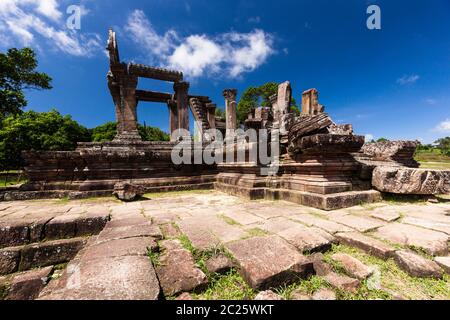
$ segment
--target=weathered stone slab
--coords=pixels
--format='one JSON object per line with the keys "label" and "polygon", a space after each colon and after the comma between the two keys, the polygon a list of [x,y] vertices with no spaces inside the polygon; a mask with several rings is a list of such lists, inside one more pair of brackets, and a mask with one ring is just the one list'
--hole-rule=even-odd
{"label": "weathered stone slab", "polygon": [[220,274],[228,272],[233,266],[232,262],[229,258],[222,254],[219,254],[208,259],[205,264],[208,271],[208,272],[213,273],[218,273]]}
{"label": "weathered stone slab", "polygon": [[421,194],[426,195],[450,193],[450,171],[426,169],[420,169],[401,167],[379,166],[374,169],[372,177],[372,184],[378,191],[401,194]]}
{"label": "weathered stone slab", "polygon": [[331,258],[335,261],[341,264],[341,265],[347,274],[360,280],[363,280],[367,278],[372,274],[374,270],[367,266],[357,259],[349,255],[341,253],[333,254]]}
{"label": "weathered stone slab", "polygon": [[[160,289],[157,277],[150,261],[147,257],[139,256],[125,256],[119,257],[90,260],[76,264],[66,270],[66,272],[61,279],[57,279],[56,285],[52,285],[53,281],[44,289],[39,298],[41,300],[157,300],[159,297]],[[47,290],[50,286],[51,290]]]}
{"label": "weathered stone slab", "polygon": [[289,297],[291,301],[292,300],[312,300],[312,298],[308,295],[303,292],[299,289],[295,289],[297,290],[292,291]]}
{"label": "weathered stone slab", "polygon": [[71,260],[78,252],[82,248],[86,242],[86,238],[75,238],[71,239],[50,241],[26,246],[22,250],[22,258],[20,264],[19,270],[27,270],[32,268],[41,267],[63,263]]}
{"label": "weathered stone slab", "polygon": [[5,221],[0,223],[0,248],[15,246],[26,244],[29,242],[29,227],[27,223],[20,221]]}
{"label": "weathered stone slab", "polygon": [[45,238],[48,240],[66,239],[75,237],[76,233],[77,220],[80,218],[80,214],[66,214],[64,215],[56,216],[45,225]]}
{"label": "weathered stone slab", "polygon": [[267,291],[262,291],[258,293],[254,299],[255,300],[283,300],[283,298],[282,297],[271,290],[265,290]]}
{"label": "weathered stone slab", "polygon": [[321,288],[323,289],[320,289],[315,292],[314,293],[312,299],[315,300],[336,300],[336,294],[332,290],[325,288]]}
{"label": "weathered stone slab", "polygon": [[285,230],[278,233],[278,235],[297,248],[301,252],[310,252],[325,251],[331,248],[332,242],[334,240],[333,236],[328,234],[324,231],[313,227],[309,228],[301,226],[297,226]]}
{"label": "weathered stone slab", "polygon": [[309,257],[312,263],[313,263],[313,267],[316,275],[320,276],[324,276],[329,273],[332,272],[333,268],[332,266],[324,261],[324,257],[322,253],[314,253]]}
{"label": "weathered stone slab", "polygon": [[191,217],[183,219],[177,223],[182,233],[187,236],[195,247],[201,250],[207,249],[216,246],[221,242],[228,242],[240,239],[246,236],[246,232],[238,226],[229,224],[225,220],[214,215],[209,216]]}
{"label": "weathered stone slab", "polygon": [[390,208],[392,207],[380,207],[382,208],[377,208],[373,210],[370,214],[371,217],[379,219],[387,222],[391,222],[399,219],[401,216],[396,207]]}
{"label": "weathered stone slab", "polygon": [[278,233],[296,226],[301,227],[301,226],[302,225],[297,222],[291,220],[284,217],[278,217],[274,218],[265,220],[262,224],[258,225],[258,228],[271,233]]}
{"label": "weathered stone slab", "polygon": [[445,256],[447,257],[435,257],[434,261],[448,274],[450,274],[450,256]]}
{"label": "weathered stone slab", "polygon": [[157,239],[162,239],[162,234],[160,230],[157,226],[150,223],[151,222],[147,222],[142,224],[136,225],[131,225],[122,227],[118,227],[110,228],[107,226],[99,235],[97,239],[98,242],[113,240],[123,239],[137,237],[153,237]]}
{"label": "weathered stone slab", "polygon": [[284,284],[288,284],[296,280],[300,277],[305,277],[313,272],[313,264],[306,257],[297,252],[297,250],[289,245],[283,240],[276,236],[270,236],[266,237],[258,237],[242,240],[227,244],[227,247],[233,255],[239,265],[241,274],[250,286],[255,289],[264,290]]}
{"label": "weathered stone slab", "polygon": [[19,266],[20,260],[20,253],[21,247],[10,247],[8,248],[0,249],[0,275],[2,275],[12,273],[17,271]]}
{"label": "weathered stone slab", "polygon": [[148,252],[148,250],[155,251],[158,246],[156,242],[153,238],[149,237],[136,237],[132,238],[120,239],[102,242],[98,244],[93,244],[84,250],[83,255],[83,259],[87,260],[91,260],[101,258],[111,257],[126,256],[145,256]]}
{"label": "weathered stone slab", "polygon": [[208,281],[207,277],[200,269],[195,266],[194,260],[190,252],[183,248],[182,244],[177,240],[165,240],[161,242],[162,253],[159,260],[159,265],[155,267],[164,295],[169,296],[182,292],[187,292],[200,289],[206,286]]}
{"label": "weathered stone slab", "polygon": [[370,254],[374,255],[385,260],[392,256],[395,250],[391,247],[387,245],[379,240],[373,238],[356,232],[352,232],[350,233],[339,233],[335,235],[339,242],[346,245],[358,248],[365,251]]}
{"label": "weathered stone slab", "polygon": [[326,281],[332,286],[335,288],[348,291],[353,293],[357,291],[357,287],[358,288],[360,283],[359,280],[343,275],[338,274],[334,272],[330,272],[322,278]]}
{"label": "weathered stone slab", "polygon": [[334,234],[338,232],[349,232],[354,230],[346,226],[329,220],[323,219],[313,215],[309,214],[300,214],[290,217],[292,220],[296,220],[301,222],[309,226],[314,226],[324,230],[329,233]]}
{"label": "weathered stone slab", "polygon": [[103,230],[110,218],[108,211],[103,212],[90,212],[84,215],[76,220],[76,236],[78,237],[82,236],[95,235],[99,233]]}
{"label": "weathered stone slab", "polygon": [[125,182],[115,183],[114,188],[113,195],[114,195],[119,199],[123,201],[131,201],[141,196],[145,193],[145,189],[141,186]]}
{"label": "weathered stone slab", "polygon": [[395,251],[394,259],[400,268],[404,270],[411,275],[417,277],[423,277],[442,278],[443,273],[441,269],[436,262],[427,259],[410,251],[403,250]]}
{"label": "weathered stone slab", "polygon": [[447,223],[431,220],[426,219],[426,216],[424,219],[420,218],[410,217],[406,217],[402,219],[402,223],[413,225],[424,228],[445,233],[450,236],[450,223]]}
{"label": "weathered stone slab", "polygon": [[428,253],[432,255],[446,254],[448,250],[447,240],[448,242],[448,235],[443,233],[405,224],[394,222],[378,229],[374,234],[376,236],[394,243],[396,243],[407,246],[413,246],[418,247],[424,250]]}
{"label": "weathered stone slab", "polygon": [[17,274],[12,278],[9,289],[8,294],[5,299],[8,300],[33,300],[38,297],[39,293],[48,281],[48,278],[53,269],[54,268],[50,266],[42,269],[32,270]]}
{"label": "weathered stone slab", "polygon": [[178,228],[177,228],[171,223],[168,223],[160,225],[160,228],[162,232],[165,239],[170,238],[175,238],[180,236],[181,234],[181,233]]}
{"label": "weathered stone slab", "polygon": [[385,225],[385,223],[381,221],[374,219],[366,217],[363,217],[351,215],[346,215],[339,217],[331,216],[330,218],[336,222],[340,223],[361,232],[366,232],[371,231],[384,225]]}
{"label": "weathered stone slab", "polygon": [[104,227],[109,228],[126,227],[128,226],[139,225],[151,222],[148,219],[141,215],[135,214],[131,214],[133,215],[130,215],[126,218],[119,219],[115,219],[107,222],[106,226]]}
{"label": "weathered stone slab", "polygon": [[252,214],[245,212],[241,210],[242,211],[238,211],[228,212],[224,215],[232,219],[242,225],[247,225],[259,222],[263,220],[262,218]]}

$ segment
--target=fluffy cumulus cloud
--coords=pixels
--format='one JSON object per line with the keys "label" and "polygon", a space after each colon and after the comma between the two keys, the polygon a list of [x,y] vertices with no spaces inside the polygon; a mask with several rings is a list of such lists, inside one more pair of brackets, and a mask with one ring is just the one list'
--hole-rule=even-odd
{"label": "fluffy cumulus cloud", "polygon": [[413,75],[405,75],[398,79],[397,80],[397,84],[404,85],[412,84],[416,82],[420,79],[420,76],[415,74],[411,74]]}
{"label": "fluffy cumulus cloud", "polygon": [[450,119],[447,119],[443,121],[436,126],[435,131],[447,133],[450,133]]}
{"label": "fluffy cumulus cloud", "polygon": [[170,68],[181,70],[189,77],[193,78],[201,76],[217,76],[224,75],[225,77],[236,78],[247,72],[251,72],[266,62],[267,58],[274,53],[273,44],[273,36],[261,30],[256,29],[248,33],[229,32],[212,37],[204,34],[198,34],[181,37],[173,30],[169,30],[163,34],[158,34],[143,12],[136,9],[129,17],[125,29],[135,42],[143,46],[146,51],[150,53],[148,58],[151,63],[163,65]]}
{"label": "fluffy cumulus cloud", "polygon": [[[84,34],[79,30],[71,30],[66,26],[65,13],[65,8],[61,9],[57,0],[0,0],[0,37],[4,46],[20,45],[21,46],[34,46],[42,48],[42,45],[38,45],[38,40],[45,39],[45,42],[49,47],[68,54],[76,56],[90,56],[102,47],[100,37],[95,34]],[[82,9],[82,13],[86,13],[86,11]]]}

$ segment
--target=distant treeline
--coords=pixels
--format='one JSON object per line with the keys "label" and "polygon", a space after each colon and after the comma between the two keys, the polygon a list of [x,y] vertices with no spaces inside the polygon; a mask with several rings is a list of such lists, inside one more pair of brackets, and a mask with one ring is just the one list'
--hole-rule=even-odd
{"label": "distant treeline", "polygon": [[[116,134],[116,122],[108,122],[102,125],[89,129],[79,124],[68,115],[64,116],[54,109],[48,112],[39,112],[29,111],[9,116],[0,120],[0,171],[18,169],[24,165],[21,155],[21,151],[26,150],[72,150],[76,148],[77,142],[88,142],[93,141],[98,142],[111,141]],[[138,130],[143,140],[148,141],[169,141],[169,135],[158,128],[150,127],[143,125],[139,125]]]}

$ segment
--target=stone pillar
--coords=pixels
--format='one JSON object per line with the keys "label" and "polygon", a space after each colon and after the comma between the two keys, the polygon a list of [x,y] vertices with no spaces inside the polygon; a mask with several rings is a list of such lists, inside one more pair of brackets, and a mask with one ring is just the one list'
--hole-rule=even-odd
{"label": "stone pillar", "polygon": [[211,103],[207,103],[206,106],[207,115],[207,119],[209,126],[211,129],[215,129],[215,118],[216,104]]}
{"label": "stone pillar", "polygon": [[277,103],[277,108],[279,113],[278,116],[279,118],[275,121],[280,121],[282,117],[290,112],[290,107],[292,95],[292,92],[291,87],[289,81],[286,81],[278,86]]}
{"label": "stone pillar", "polygon": [[235,130],[237,127],[237,120],[236,113],[237,105],[236,101],[237,91],[236,89],[226,89],[223,91],[223,95],[225,99],[226,117],[226,136],[228,136],[229,132],[229,130]]}
{"label": "stone pillar", "polygon": [[176,129],[177,130],[179,128],[178,119],[178,115],[177,102],[173,100],[170,100],[166,103],[168,104],[169,116],[169,128],[170,132],[169,133],[171,136],[171,141],[172,139],[172,135]]}
{"label": "stone pillar", "polygon": [[318,92],[315,88],[304,91],[302,94],[302,109],[301,113],[303,114],[310,115],[316,115],[324,112],[324,106],[319,104],[318,99]]}
{"label": "stone pillar", "polygon": [[137,77],[125,74],[118,77],[120,78],[109,83],[111,94],[112,92],[114,103],[115,101],[117,128],[117,134],[114,140],[141,140],[137,127],[137,102],[135,93],[138,81]]}
{"label": "stone pillar", "polygon": [[278,100],[278,96],[279,95],[275,94],[269,97],[269,99],[271,104],[273,116],[273,121],[275,122],[279,121],[279,115]]}
{"label": "stone pillar", "polygon": [[189,117],[188,100],[188,96],[189,82],[176,82],[174,85],[175,95],[177,104],[178,118],[178,129],[184,129],[189,131]]}

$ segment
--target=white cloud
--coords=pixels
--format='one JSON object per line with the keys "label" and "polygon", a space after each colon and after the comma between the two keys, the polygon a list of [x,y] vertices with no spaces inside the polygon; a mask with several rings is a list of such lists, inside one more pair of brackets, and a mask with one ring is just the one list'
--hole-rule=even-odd
{"label": "white cloud", "polygon": [[163,34],[157,33],[143,11],[135,10],[129,17],[125,29],[136,43],[140,44],[150,54],[147,58],[152,63],[157,63],[167,67],[182,70],[188,77],[211,76],[218,76],[222,75],[234,78],[239,77],[244,73],[253,71],[265,62],[270,55],[274,53],[273,47],[273,36],[261,30],[256,29],[248,33],[231,32],[213,36],[195,34],[184,37],[180,37],[175,30],[169,30]]}
{"label": "white cloud", "polygon": [[251,23],[259,24],[261,22],[261,18],[258,16],[254,16],[256,17],[252,17],[248,18],[248,22]]}
{"label": "white cloud", "polygon": [[435,105],[437,102],[437,100],[432,98],[429,98],[425,99],[425,102],[430,105]]}
{"label": "white cloud", "polygon": [[374,138],[373,134],[369,134],[371,133],[365,135],[365,142],[369,142],[373,140]]}
{"label": "white cloud", "polygon": [[435,127],[434,131],[443,132],[450,132],[450,119],[446,119],[440,123]]}
{"label": "white cloud", "polygon": [[411,75],[405,75],[398,79],[397,80],[396,82],[401,85],[413,84],[413,83],[417,82],[420,78],[420,76],[415,74]]}
{"label": "white cloud", "polygon": [[13,45],[42,47],[37,43],[42,37],[51,48],[71,55],[80,56],[90,56],[102,47],[100,37],[95,34],[83,34],[78,30],[69,30],[63,18],[65,14],[60,10],[56,0],[0,0],[0,39],[6,39],[0,46],[4,47]]}

